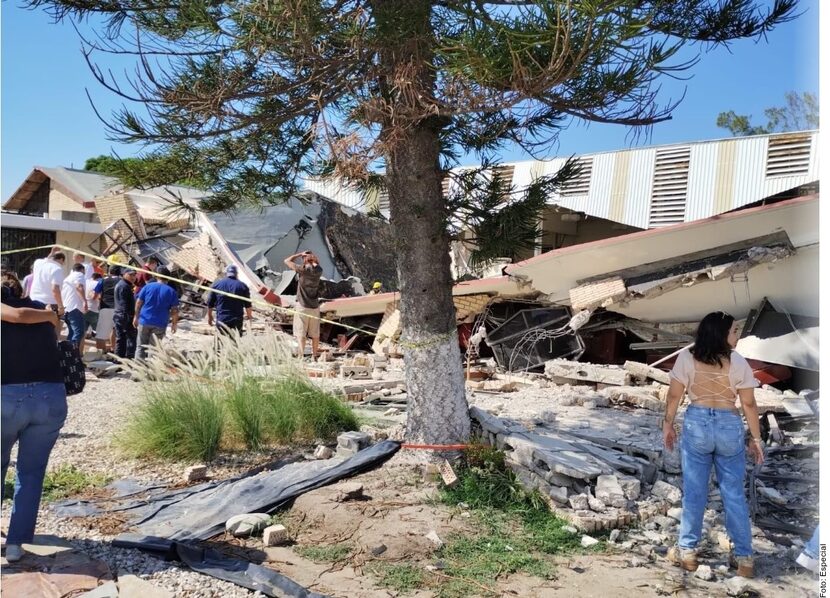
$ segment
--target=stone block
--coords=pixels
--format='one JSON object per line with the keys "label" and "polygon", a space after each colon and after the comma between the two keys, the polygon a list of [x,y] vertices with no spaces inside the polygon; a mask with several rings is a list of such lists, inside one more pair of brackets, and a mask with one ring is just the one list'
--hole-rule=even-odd
{"label": "stone block", "polygon": [[588,503],[589,509],[595,512],[600,513],[604,512],[606,509],[606,505],[600,500],[594,497],[589,495],[588,498]]}
{"label": "stone block", "polygon": [[560,359],[554,359],[545,363],[545,374],[554,380],[566,380],[572,382],[583,382],[622,385],[630,384],[630,375],[625,370],[618,367],[603,366]]}
{"label": "stone block", "polygon": [[572,509],[577,510],[582,510],[584,511],[589,509],[588,495],[582,494],[577,494],[569,497],[569,503]]}
{"label": "stone block", "polygon": [[631,477],[616,477],[626,499],[631,500],[635,500],[639,497],[641,490],[641,483],[639,479]]}
{"label": "stone block", "polygon": [[672,518],[678,522],[680,522],[682,517],[682,508],[678,507],[673,507],[667,510],[667,515]]}
{"label": "stone block", "polygon": [[440,538],[435,530],[432,530],[426,534],[425,537],[428,540],[437,548],[441,548],[444,544],[443,540]]}
{"label": "stone block", "polygon": [[587,548],[598,544],[600,541],[592,537],[586,535],[582,537],[580,543],[582,547]]}
{"label": "stone block", "polygon": [[368,434],[362,432],[352,431],[340,433],[337,438],[338,443],[337,448],[337,453],[347,456],[355,454],[370,445],[370,438]]}
{"label": "stone block", "polygon": [[659,498],[666,500],[674,506],[681,504],[682,494],[680,489],[659,479],[654,485],[652,489],[652,495]]}
{"label": "stone block", "polygon": [[185,481],[189,483],[192,482],[203,480],[207,478],[207,466],[202,464],[198,465],[194,465],[187,468],[184,475]]}
{"label": "stone block", "polygon": [[356,482],[345,482],[336,485],[332,488],[336,491],[334,498],[335,501],[339,502],[343,502],[362,498],[364,489],[363,484]]}
{"label": "stone block", "polygon": [[622,508],[627,507],[627,499],[618,479],[616,475],[600,475],[597,479],[595,492],[596,498],[600,500],[604,505]]}
{"label": "stone block", "polygon": [[320,445],[316,447],[313,455],[315,459],[329,459],[334,455],[334,451],[330,448],[324,445]]}
{"label": "stone block", "polygon": [[563,487],[555,486],[551,486],[550,490],[549,495],[553,500],[560,504],[566,505],[570,503],[568,503],[568,489]]}
{"label": "stone block", "polygon": [[263,543],[265,547],[277,546],[286,544],[289,540],[288,530],[282,525],[277,524],[266,527],[263,531]]}

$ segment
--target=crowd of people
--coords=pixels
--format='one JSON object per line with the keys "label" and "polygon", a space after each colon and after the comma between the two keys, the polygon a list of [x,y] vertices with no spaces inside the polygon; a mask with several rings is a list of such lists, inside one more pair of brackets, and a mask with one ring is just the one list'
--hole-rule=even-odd
{"label": "crowd of people", "polygon": [[[11,562],[22,558],[21,544],[32,541],[47,461],[68,412],[57,342],[63,322],[67,327],[67,339],[82,352],[87,332],[92,331],[98,348],[110,347],[120,359],[145,359],[148,347],[177,329],[180,291],[171,284],[170,271],[152,257],[143,267],[153,274],[139,273],[129,266],[112,265],[105,275],[101,263],[85,261],[83,255],[74,255],[70,273],[64,277],[65,254],[54,248],[47,257],[35,261],[31,272],[21,283],[13,272],[2,273],[2,474],[4,480],[13,444],[19,443],[14,496],[5,557]],[[725,524],[733,549],[730,561],[739,576],[754,576],[751,524],[744,485],[748,453],[752,463],[763,464],[764,452],[754,391],[758,384],[747,361],[734,350],[738,339],[735,319],[723,311],[707,314],[698,325],[694,346],[679,353],[672,370],[663,428],[664,445],[671,451],[679,442],[674,421],[684,397],[689,397],[679,441],[683,485],[682,513],[678,543],[668,552],[669,561],[690,571],[697,570],[703,518],[708,499],[710,474],[714,468],[725,514]],[[299,275],[293,329],[303,356],[307,337],[311,339],[313,359],[319,350],[321,268],[315,254],[304,252],[287,257],[284,264]],[[236,266],[229,265],[224,277],[214,282],[206,298],[208,322],[221,334],[244,334],[244,319],[252,320],[250,289],[239,279]],[[818,563],[818,528],[797,562],[814,571]],[[748,449],[745,442],[747,426],[749,431]]]}

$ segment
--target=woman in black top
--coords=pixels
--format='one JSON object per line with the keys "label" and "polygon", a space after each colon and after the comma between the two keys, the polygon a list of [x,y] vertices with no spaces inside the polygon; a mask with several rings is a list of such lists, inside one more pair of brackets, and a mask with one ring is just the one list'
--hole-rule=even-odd
{"label": "woman in black top", "polygon": [[48,459],[67,415],[66,395],[57,343],[57,315],[37,301],[22,298],[22,288],[16,277],[9,272],[2,275],[2,308],[0,312],[0,376],[2,409],[0,413],[2,420],[2,479],[5,480],[13,444],[19,442],[12,510],[6,544],[6,557],[9,562],[17,561],[23,556],[22,543],[32,543]]}

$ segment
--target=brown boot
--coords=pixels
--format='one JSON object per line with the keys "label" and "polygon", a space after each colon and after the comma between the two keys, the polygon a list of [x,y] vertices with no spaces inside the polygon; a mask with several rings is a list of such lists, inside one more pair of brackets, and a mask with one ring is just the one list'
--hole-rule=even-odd
{"label": "brown boot", "polygon": [[672,546],[667,553],[667,558],[669,562],[688,571],[696,571],[698,567],[698,563],[696,551],[693,549],[684,549],[677,546]]}
{"label": "brown boot", "polygon": [[737,569],[737,575],[746,578],[754,578],[754,564],[753,557],[749,556],[740,556],[730,555],[730,567]]}

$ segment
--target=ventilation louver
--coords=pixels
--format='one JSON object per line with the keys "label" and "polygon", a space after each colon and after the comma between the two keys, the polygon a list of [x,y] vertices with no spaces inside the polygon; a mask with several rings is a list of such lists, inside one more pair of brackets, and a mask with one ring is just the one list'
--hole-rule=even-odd
{"label": "ventilation louver", "polygon": [[580,158],[578,161],[579,173],[562,187],[560,195],[564,197],[583,196],[588,195],[592,173],[593,157],[588,158]]}
{"label": "ventilation louver", "polygon": [[799,176],[808,174],[811,148],[811,136],[807,134],[783,134],[769,137],[767,154],[766,177]]}
{"label": "ventilation louver", "polygon": [[690,154],[690,148],[686,146],[668,148],[657,150],[655,158],[655,165],[649,223],[650,228],[666,226],[684,222],[685,216]]}

